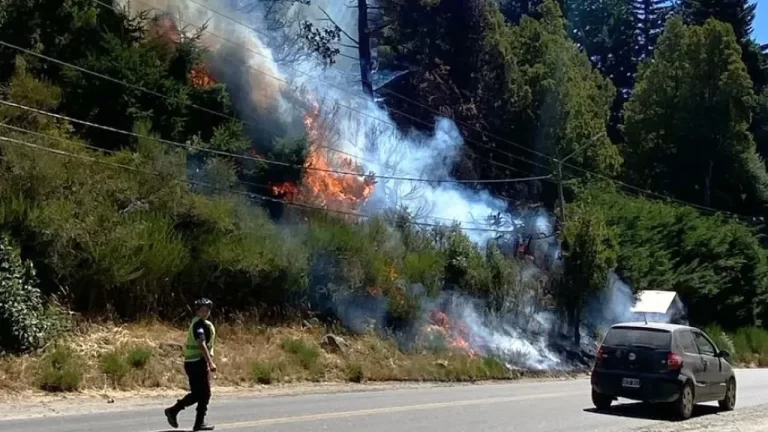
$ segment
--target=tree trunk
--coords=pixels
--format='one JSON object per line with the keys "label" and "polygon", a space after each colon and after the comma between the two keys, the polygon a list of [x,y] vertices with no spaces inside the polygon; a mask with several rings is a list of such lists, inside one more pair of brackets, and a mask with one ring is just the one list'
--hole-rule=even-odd
{"label": "tree trunk", "polygon": [[368,22],[368,9],[367,0],[358,0],[358,52],[362,86],[364,92],[368,97],[373,97],[373,87],[371,78],[372,64],[372,58],[370,44],[370,32]]}
{"label": "tree trunk", "polygon": [[711,185],[713,173],[713,169],[714,161],[710,158],[709,162],[707,175],[705,179],[704,202],[704,206],[711,207]]}
{"label": "tree trunk", "polygon": [[573,323],[572,321],[573,328],[574,344],[579,348],[581,340],[580,333],[580,324],[581,312],[579,308],[575,308],[573,312]]}

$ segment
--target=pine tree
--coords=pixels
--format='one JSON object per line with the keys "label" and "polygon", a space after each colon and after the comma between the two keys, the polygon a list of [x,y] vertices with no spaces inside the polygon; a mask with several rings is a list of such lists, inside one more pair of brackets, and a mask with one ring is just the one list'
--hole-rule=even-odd
{"label": "pine tree", "polygon": [[658,38],[664,28],[667,19],[673,11],[672,3],[668,0],[634,0],[635,16],[638,35],[637,57],[641,60],[649,58],[652,54]]}
{"label": "pine tree", "polygon": [[752,135],[748,132],[755,98],[751,82],[740,56],[739,46],[729,25],[710,19],[703,26],[685,26],[679,17],[669,21],[651,61],[641,66],[635,90],[626,107],[626,135],[625,158],[632,181],[654,190],[669,193],[677,198],[706,206],[748,211],[768,201],[768,175],[763,161],[758,157]]}
{"label": "pine tree", "polygon": [[731,25],[742,50],[742,59],[746,65],[750,76],[758,94],[768,83],[768,72],[762,65],[766,61],[765,54],[759,45],[751,39],[756,12],[756,4],[748,0],[681,0],[679,8],[687,25],[703,25],[708,19],[713,18]]}
{"label": "pine tree", "polygon": [[753,3],[749,0],[680,0],[680,9],[686,23],[690,25],[702,25],[710,18],[714,18],[720,21],[731,25],[738,40],[742,45],[749,39],[752,32],[756,9],[756,3]]}
{"label": "pine tree", "polygon": [[634,86],[634,81],[637,70],[637,62],[635,51],[638,40],[633,5],[633,0],[585,0],[573,4],[569,13],[569,20],[572,38],[587,54],[594,67],[611,80],[616,88],[616,95],[611,111],[610,134],[615,143],[621,140],[619,126],[622,122],[622,113],[624,104],[628,99]]}
{"label": "pine tree", "polygon": [[[529,16],[538,19],[542,18],[539,9],[545,0],[498,0],[499,9],[508,21],[518,25],[523,16]],[[567,0],[555,0],[564,16],[570,20],[570,2]]]}

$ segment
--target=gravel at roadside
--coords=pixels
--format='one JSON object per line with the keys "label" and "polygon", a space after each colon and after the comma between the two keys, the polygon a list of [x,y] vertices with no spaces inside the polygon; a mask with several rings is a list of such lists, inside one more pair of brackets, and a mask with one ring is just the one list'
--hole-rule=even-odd
{"label": "gravel at roadside", "polygon": [[749,432],[761,432],[768,431],[768,405],[761,405],[754,407],[744,408],[731,412],[714,415],[706,415],[694,418],[684,422],[672,423],[667,423],[634,429],[629,432]]}

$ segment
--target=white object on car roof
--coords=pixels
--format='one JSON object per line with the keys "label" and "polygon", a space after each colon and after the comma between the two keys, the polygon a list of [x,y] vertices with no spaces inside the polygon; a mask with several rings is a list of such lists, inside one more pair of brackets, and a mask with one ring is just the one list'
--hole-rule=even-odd
{"label": "white object on car roof", "polygon": [[635,304],[631,309],[631,312],[636,313],[645,313],[666,314],[669,310],[677,296],[677,292],[671,291],[646,290],[637,292],[637,300]]}

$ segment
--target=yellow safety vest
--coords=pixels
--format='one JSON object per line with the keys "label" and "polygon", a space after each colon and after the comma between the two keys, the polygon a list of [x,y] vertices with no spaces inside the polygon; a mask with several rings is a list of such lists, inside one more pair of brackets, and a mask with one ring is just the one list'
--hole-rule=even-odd
{"label": "yellow safety vest", "polygon": [[[195,337],[194,330],[195,325],[201,318],[196,316],[192,321],[189,327],[186,344],[184,352],[185,362],[190,362],[197,361],[203,358],[203,353]],[[208,320],[204,320],[204,323],[210,331],[210,340],[207,341],[206,345],[211,356],[214,356],[215,334],[215,329],[212,323]]]}

